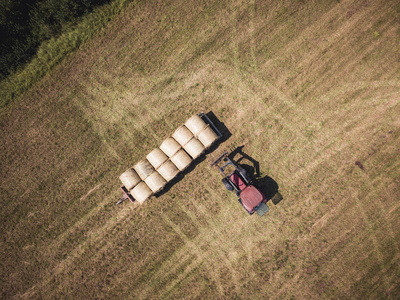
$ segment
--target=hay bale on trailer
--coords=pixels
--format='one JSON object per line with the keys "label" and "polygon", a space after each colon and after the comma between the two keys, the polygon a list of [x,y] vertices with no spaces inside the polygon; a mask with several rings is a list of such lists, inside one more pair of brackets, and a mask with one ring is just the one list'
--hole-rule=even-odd
{"label": "hay bale on trailer", "polygon": [[179,170],[182,171],[186,169],[189,165],[193,159],[182,149],[177,152],[177,153],[173,155],[170,159]]}
{"label": "hay bale on trailer", "polygon": [[153,193],[150,188],[149,188],[145,182],[142,181],[137,185],[131,190],[130,189],[130,193],[133,197],[136,200],[140,203],[142,204],[145,200],[149,198]]}
{"label": "hay bale on trailer", "polygon": [[165,185],[167,183],[165,179],[156,171],[155,171],[145,179],[145,182],[154,194],[155,193],[161,190]]}
{"label": "hay bale on trailer", "polygon": [[147,159],[144,159],[140,161],[133,167],[141,179],[144,180],[151,174],[156,170],[152,166]]}
{"label": "hay bale on trailer", "polygon": [[181,146],[174,138],[170,137],[163,141],[163,142],[160,147],[161,150],[169,157],[171,157],[178,152],[181,148]]}
{"label": "hay bale on trailer", "polygon": [[129,190],[130,190],[140,182],[141,180],[137,173],[133,168],[130,168],[123,173],[119,177],[123,185]]}
{"label": "hay bale on trailer", "polygon": [[203,145],[199,140],[194,137],[191,140],[183,146],[184,150],[194,159],[198,157],[205,151],[205,147]]}
{"label": "hay bale on trailer", "polygon": [[172,135],[172,137],[182,146],[186,145],[193,137],[193,135],[191,131],[184,125],[181,125]]}
{"label": "hay bale on trailer", "polygon": [[171,160],[167,160],[166,162],[157,169],[157,172],[168,182],[178,175],[177,174],[181,171],[174,165],[174,164]]}
{"label": "hay bale on trailer", "polygon": [[136,200],[140,203],[142,203],[153,194],[159,192],[170,181],[178,175],[180,171],[184,171],[192,162],[192,160],[197,158],[216,141],[223,135],[206,114],[202,113],[190,118],[173,133],[172,136],[164,140],[159,148],[154,149],[142,160],[137,163],[131,168],[125,171],[120,177],[123,184],[121,188],[124,194],[116,204],[121,204],[124,200],[129,199],[133,202]]}
{"label": "hay bale on trailer", "polygon": [[219,137],[218,136],[210,126],[211,125],[208,125],[199,133],[198,138],[200,141],[205,147],[205,148],[209,148]]}
{"label": "hay bale on trailer", "polygon": [[184,125],[193,133],[193,135],[197,137],[197,136],[207,125],[202,118],[198,115],[194,115],[186,121]]}
{"label": "hay bale on trailer", "polygon": [[146,157],[146,158],[154,168],[155,169],[156,169],[161,166],[164,162],[168,160],[168,158],[164,152],[158,148],[156,148],[150,152]]}

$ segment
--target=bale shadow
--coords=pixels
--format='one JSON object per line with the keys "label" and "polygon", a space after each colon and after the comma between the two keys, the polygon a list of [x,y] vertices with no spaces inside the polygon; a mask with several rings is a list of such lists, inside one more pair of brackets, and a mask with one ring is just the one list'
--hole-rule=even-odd
{"label": "bale shadow", "polygon": [[157,198],[163,195],[168,192],[171,188],[173,186],[179,182],[189,173],[195,169],[197,165],[204,161],[206,159],[206,155],[212,152],[217,149],[219,145],[227,140],[231,137],[231,133],[224,123],[219,120],[212,111],[205,114],[215,126],[221,134],[221,137],[208,149],[199,157],[192,161],[188,168],[178,173],[178,174],[175,178],[168,182],[162,190],[153,195]]}
{"label": "bale shadow", "polygon": [[195,169],[197,165],[204,161],[206,158],[204,154],[192,161],[190,165],[184,170],[178,173],[178,175],[166,184],[162,190],[153,195],[157,198],[163,195],[168,192],[171,188],[173,186],[182,180],[189,173]]}
{"label": "bale shadow", "polygon": [[277,182],[271,177],[267,175],[262,178],[260,174],[260,169],[259,162],[247,154],[243,150],[244,146],[240,146],[233,151],[229,154],[229,158],[237,164],[239,164],[245,169],[251,180],[253,185],[259,189],[265,196],[269,200],[273,198],[279,191],[279,186]]}
{"label": "bale shadow", "polygon": [[210,120],[216,127],[219,130],[222,135],[217,142],[212,145],[206,152],[206,154],[207,154],[214,151],[214,150],[218,148],[218,146],[228,140],[232,135],[228,128],[226,127],[224,123],[219,120],[212,111],[209,111],[206,115]]}

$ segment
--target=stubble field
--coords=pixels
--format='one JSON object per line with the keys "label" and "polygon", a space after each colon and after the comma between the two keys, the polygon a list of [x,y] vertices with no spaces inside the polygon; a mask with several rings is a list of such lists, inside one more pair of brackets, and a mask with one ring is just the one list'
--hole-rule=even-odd
{"label": "stubble field", "polygon": [[[150,1],[133,4],[32,88],[0,112],[1,227],[0,286],[2,299],[127,299],[186,298],[319,299],[323,298],[396,299],[400,293],[400,106],[399,3],[395,1]],[[254,161],[243,159],[243,163],[253,166],[255,161],[259,163],[261,188],[275,180],[284,199],[264,217],[249,216],[221,183],[219,173],[210,167],[206,158],[200,160],[165,193],[140,205],[127,202],[114,206],[120,195],[118,176],[158,145],[190,116],[202,112],[212,112],[224,126],[227,139],[216,149],[243,147],[243,152]]]}

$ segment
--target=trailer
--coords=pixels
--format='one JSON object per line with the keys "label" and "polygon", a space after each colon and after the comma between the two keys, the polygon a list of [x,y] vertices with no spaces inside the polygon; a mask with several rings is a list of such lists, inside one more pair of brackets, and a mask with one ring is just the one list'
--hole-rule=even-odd
{"label": "trailer", "polygon": [[191,117],[182,125],[175,130],[173,134],[162,142],[159,148],[154,149],[143,159],[124,172],[120,177],[122,184],[121,188],[123,195],[116,204],[119,204],[128,199],[132,202],[137,202],[142,203],[155,194],[159,192],[172,180],[180,173],[187,169],[195,159],[199,157],[203,154],[222,137],[221,132],[205,113],[201,113]]}

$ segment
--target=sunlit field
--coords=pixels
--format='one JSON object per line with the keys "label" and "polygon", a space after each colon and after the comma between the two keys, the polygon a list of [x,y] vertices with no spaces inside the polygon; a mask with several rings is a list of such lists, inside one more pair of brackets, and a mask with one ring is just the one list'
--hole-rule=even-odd
{"label": "sunlit field", "polygon": [[[2,299],[383,299],[397,299],[400,292],[400,116],[399,1],[148,1],[131,4],[38,82],[0,111],[1,140],[0,145],[1,245],[0,290]],[[121,195],[119,175],[156,147],[190,116],[203,112],[213,114],[225,136],[212,153],[244,146],[234,158],[254,172],[256,183],[263,190],[275,182],[284,198],[277,206],[268,201],[271,210],[264,216],[248,215],[235,196],[224,188],[218,170],[210,166],[210,152],[198,160],[158,197],[153,196],[141,205],[127,201],[114,205]]]}

